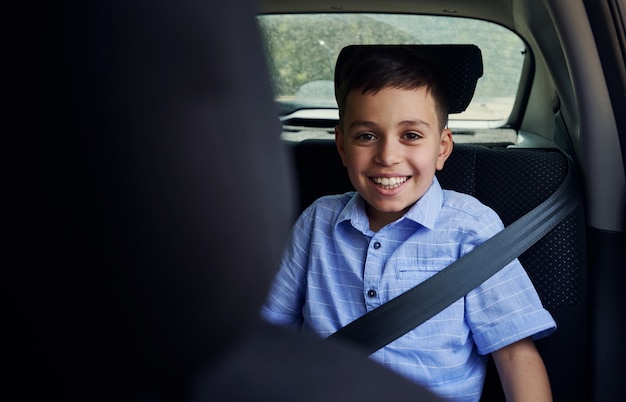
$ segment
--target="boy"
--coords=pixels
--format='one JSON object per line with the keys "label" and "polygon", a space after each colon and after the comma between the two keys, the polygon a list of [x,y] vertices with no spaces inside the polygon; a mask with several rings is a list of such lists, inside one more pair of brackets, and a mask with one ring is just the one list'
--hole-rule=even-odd
{"label": "boy", "polygon": [[[356,192],[320,198],[302,213],[293,229],[291,243],[286,247],[280,269],[261,314],[275,324],[297,326],[325,337],[364,314],[422,282],[501,230],[503,225],[495,213],[471,196],[441,189],[434,172],[442,169],[453,148],[452,134],[447,125],[448,104],[446,83],[438,74],[437,66],[413,47],[373,47],[336,72],[335,83],[340,120],[335,130],[336,146]],[[422,325],[371,355],[374,359],[445,398],[456,401],[479,401],[486,368],[485,354],[492,353],[508,400],[551,401],[550,386],[543,363],[532,341],[553,331],[556,326],[550,314],[543,308],[535,290],[519,262],[515,260],[486,282]]]}

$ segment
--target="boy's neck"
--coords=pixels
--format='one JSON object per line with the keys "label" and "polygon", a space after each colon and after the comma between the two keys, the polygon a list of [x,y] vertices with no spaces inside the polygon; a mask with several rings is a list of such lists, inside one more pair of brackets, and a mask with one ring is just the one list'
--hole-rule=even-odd
{"label": "boy's neck", "polygon": [[369,204],[365,203],[365,208],[366,214],[368,218],[369,224],[369,228],[374,232],[378,232],[382,228],[387,225],[397,220],[403,216],[408,210],[411,206],[408,207],[401,211],[395,212],[381,212],[374,209]]}

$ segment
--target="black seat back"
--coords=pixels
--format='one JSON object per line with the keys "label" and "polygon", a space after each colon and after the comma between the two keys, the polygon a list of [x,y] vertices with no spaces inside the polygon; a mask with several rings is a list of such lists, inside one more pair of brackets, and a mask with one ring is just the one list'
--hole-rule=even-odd
{"label": "black seat back", "polygon": [[[587,376],[588,344],[587,332],[585,231],[582,205],[520,257],[544,304],[556,320],[558,329],[556,333],[537,342],[550,376],[555,400],[581,401],[588,400],[586,385],[590,382]],[[568,171],[567,159],[560,151],[539,149],[493,148],[478,145],[456,144],[444,168],[437,175],[442,187],[472,195],[496,211],[507,226],[547,198],[560,186]],[[353,190],[332,140],[307,140],[292,146],[299,187],[300,205],[301,210],[322,195],[340,193]],[[502,392],[493,366],[489,372],[482,400],[503,400]]]}

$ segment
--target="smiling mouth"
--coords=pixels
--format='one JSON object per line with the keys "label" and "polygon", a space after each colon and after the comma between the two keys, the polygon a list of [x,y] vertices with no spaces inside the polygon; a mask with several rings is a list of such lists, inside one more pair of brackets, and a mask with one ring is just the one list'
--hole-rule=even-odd
{"label": "smiling mouth", "polygon": [[409,178],[407,175],[402,177],[374,177],[370,178],[376,185],[384,189],[393,189],[398,187],[408,180]]}

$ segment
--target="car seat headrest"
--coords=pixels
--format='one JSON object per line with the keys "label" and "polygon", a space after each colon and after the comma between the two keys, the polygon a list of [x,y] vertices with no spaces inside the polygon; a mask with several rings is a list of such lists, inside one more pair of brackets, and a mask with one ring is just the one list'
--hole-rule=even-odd
{"label": "car seat headrest", "polygon": [[416,58],[429,58],[439,67],[442,75],[447,80],[449,103],[448,114],[462,113],[469,104],[474,94],[478,79],[483,75],[483,68],[481,51],[477,46],[469,44],[444,44],[442,45],[350,45],[343,48],[338,57],[335,70],[335,92],[339,91],[337,85],[342,75],[348,74],[353,61],[376,52],[386,53],[400,50],[405,53],[414,54]]}

